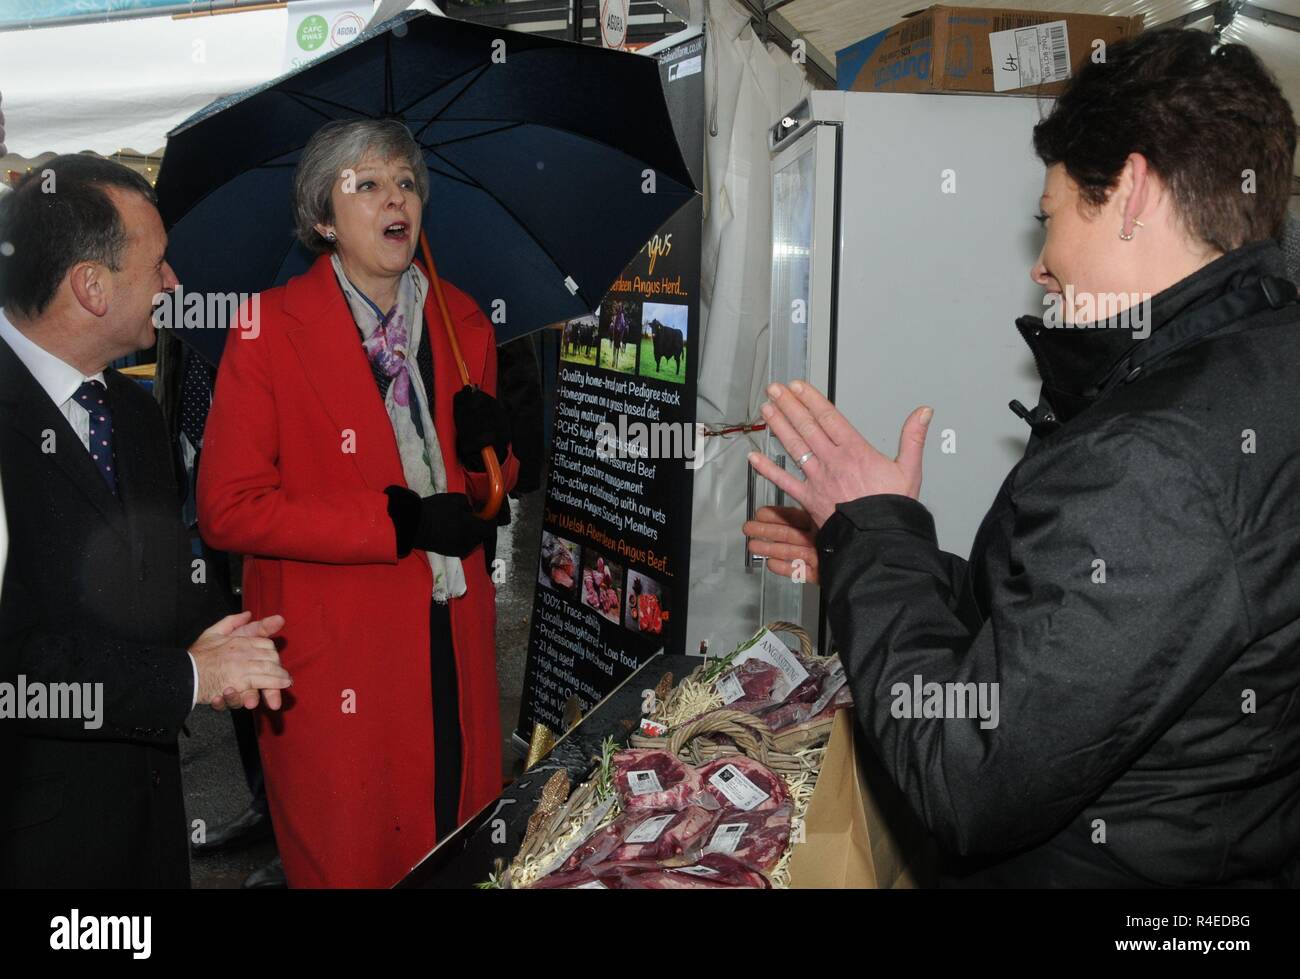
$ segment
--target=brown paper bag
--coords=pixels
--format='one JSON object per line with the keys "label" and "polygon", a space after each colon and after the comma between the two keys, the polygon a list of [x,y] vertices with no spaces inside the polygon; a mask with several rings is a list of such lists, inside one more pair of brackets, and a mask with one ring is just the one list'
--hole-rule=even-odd
{"label": "brown paper bag", "polygon": [[937,854],[931,838],[871,751],[858,749],[852,710],[838,711],[816,786],[805,816],[803,842],[795,844],[790,861],[790,887],[795,888],[909,888],[933,885]]}

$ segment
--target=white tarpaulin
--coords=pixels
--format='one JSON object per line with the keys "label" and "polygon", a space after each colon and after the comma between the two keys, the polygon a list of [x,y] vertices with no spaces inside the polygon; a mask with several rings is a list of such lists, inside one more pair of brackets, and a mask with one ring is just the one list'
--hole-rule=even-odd
{"label": "white tarpaulin", "polygon": [[[771,254],[771,188],[767,127],[811,90],[802,70],[782,50],[761,43],[738,5],[729,0],[713,0],[709,3],[705,63],[708,134],[705,141],[705,216],[701,279],[701,330],[697,408],[698,421],[711,428],[751,421],[756,415],[767,371],[767,332]],[[733,580],[743,566],[746,544],[739,530],[746,513],[747,451],[764,448],[762,439],[743,436],[707,438],[703,460],[694,480],[688,644],[692,652],[702,638],[715,650],[728,651],[738,639],[734,623],[758,619],[757,589],[727,590],[730,600],[716,601],[722,581]],[[688,23],[700,24],[706,7],[704,0],[692,0]],[[735,603],[752,601],[752,608],[739,608]]]}
{"label": "white tarpaulin", "polygon": [[[153,155],[164,146],[166,132],[214,100],[277,77],[291,67],[291,60],[309,55],[290,46],[286,27],[313,13],[341,23],[338,37],[348,37],[350,9],[369,20],[377,5],[371,0],[323,0],[322,4],[296,3],[287,8],[177,18],[158,16],[0,32],[0,81],[8,152],[29,158],[48,152],[62,153],[90,150],[107,156],[126,149]],[[334,42],[328,37],[317,50],[325,54]],[[382,5],[385,16],[394,13],[392,2]],[[398,4],[434,10],[429,3]]]}

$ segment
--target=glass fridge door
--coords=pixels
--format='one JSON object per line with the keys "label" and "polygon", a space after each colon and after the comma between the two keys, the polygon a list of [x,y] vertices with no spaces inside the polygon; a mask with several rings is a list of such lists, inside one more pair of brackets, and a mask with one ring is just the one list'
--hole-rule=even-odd
{"label": "glass fridge door", "polygon": [[[803,132],[774,151],[772,162],[772,217],[773,229],[769,347],[769,382],[805,379],[827,394],[830,369],[830,342],[834,324],[833,269],[835,258],[836,173],[839,126],[812,122]],[[763,622],[788,621],[802,625],[818,640],[819,592],[816,586],[764,573],[760,609]],[[766,480],[758,479],[752,496],[754,507],[796,505]],[[775,437],[768,433],[766,452],[797,477],[800,471]]]}

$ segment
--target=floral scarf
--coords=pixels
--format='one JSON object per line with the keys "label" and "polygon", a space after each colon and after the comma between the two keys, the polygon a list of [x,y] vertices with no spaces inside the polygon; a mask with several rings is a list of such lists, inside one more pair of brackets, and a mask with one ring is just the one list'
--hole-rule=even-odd
{"label": "floral scarf", "polygon": [[[363,348],[375,371],[392,379],[383,401],[393,428],[407,486],[422,497],[448,491],[445,465],[416,358],[422,336],[424,300],[429,286],[424,275],[414,264],[401,276],[395,305],[386,315],[348,279],[336,253],[330,258],[355,322],[363,337]],[[461,559],[427,551],[433,575],[433,598],[440,603],[465,594],[466,584]]]}

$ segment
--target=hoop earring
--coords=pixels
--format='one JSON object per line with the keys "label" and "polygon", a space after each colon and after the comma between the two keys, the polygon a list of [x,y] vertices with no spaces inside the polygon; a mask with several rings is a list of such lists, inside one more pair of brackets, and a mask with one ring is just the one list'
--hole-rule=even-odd
{"label": "hoop earring", "polygon": [[[1122,229],[1119,235],[1121,240],[1128,241],[1132,240],[1134,236],[1132,232],[1125,234]],[[1136,219],[1133,222],[1135,228],[1142,228],[1144,227],[1143,223]]]}

